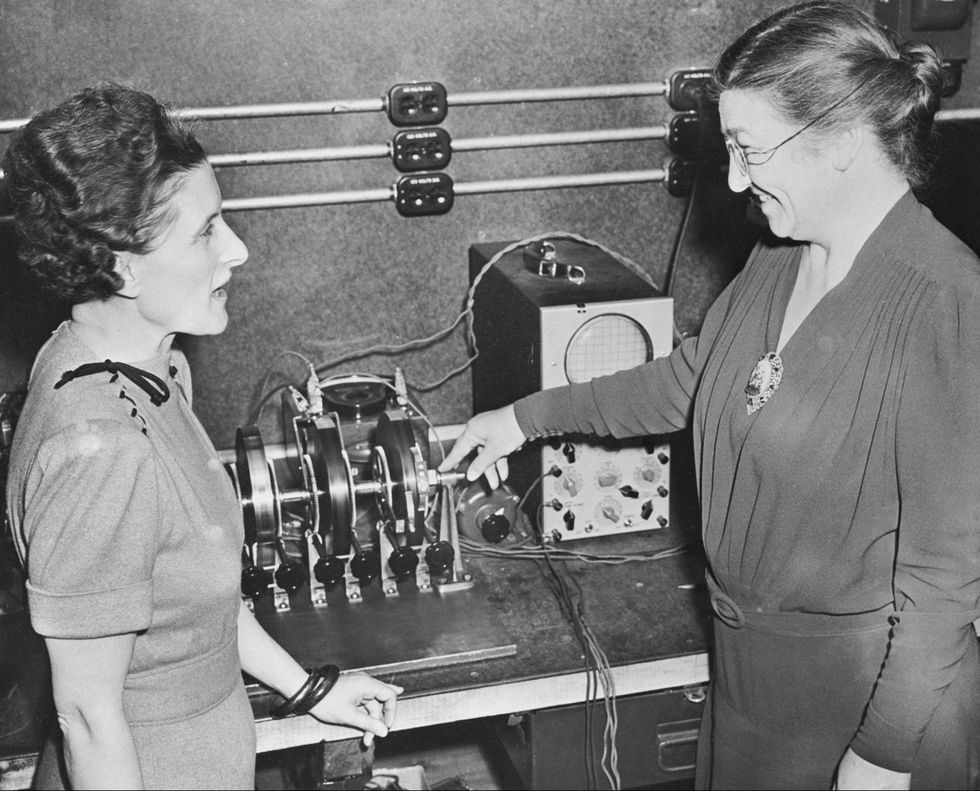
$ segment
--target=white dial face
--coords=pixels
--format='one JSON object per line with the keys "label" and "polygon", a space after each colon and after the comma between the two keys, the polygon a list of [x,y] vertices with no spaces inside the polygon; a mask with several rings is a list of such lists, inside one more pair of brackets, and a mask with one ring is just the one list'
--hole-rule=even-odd
{"label": "white dial face", "polygon": [[638,322],[627,316],[619,314],[605,314],[589,320],[577,330],[567,346],[565,357],[566,376],[569,382],[585,382],[593,378],[640,365],[653,359],[653,347],[648,333]]}

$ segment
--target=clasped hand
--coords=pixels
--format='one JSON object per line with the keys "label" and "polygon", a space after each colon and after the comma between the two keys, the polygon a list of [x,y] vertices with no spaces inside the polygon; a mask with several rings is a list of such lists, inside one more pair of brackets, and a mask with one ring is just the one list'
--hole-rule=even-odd
{"label": "clasped hand", "polygon": [[342,673],[330,691],[309,713],[323,722],[360,729],[364,732],[363,743],[366,747],[370,746],[376,736],[385,737],[395,720],[397,696],[404,691],[402,687],[386,683],[362,673]]}
{"label": "clasped hand", "polygon": [[481,413],[470,419],[448,455],[438,468],[439,473],[455,469],[474,449],[480,449],[467,469],[466,478],[472,481],[484,473],[491,488],[497,488],[502,480],[507,478],[508,472],[507,455],[520,448],[526,438],[517,421],[512,404],[499,409]]}

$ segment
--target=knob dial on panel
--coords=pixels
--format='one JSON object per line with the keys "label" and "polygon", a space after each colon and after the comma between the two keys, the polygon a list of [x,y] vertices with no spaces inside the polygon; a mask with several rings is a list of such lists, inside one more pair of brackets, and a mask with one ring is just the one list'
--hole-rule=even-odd
{"label": "knob dial on panel", "polygon": [[510,520],[502,514],[498,513],[489,516],[481,522],[480,527],[481,533],[488,543],[496,544],[502,541],[510,532]]}
{"label": "knob dial on panel", "polygon": [[350,565],[351,571],[358,580],[363,583],[369,582],[379,575],[379,563],[377,555],[370,551],[364,550],[357,553],[351,558]]}
{"label": "knob dial on panel", "polygon": [[279,587],[290,593],[295,592],[305,584],[306,572],[303,564],[296,561],[288,560],[279,565],[275,573],[275,580]]}
{"label": "knob dial on panel", "polygon": [[619,482],[621,475],[619,468],[615,465],[610,463],[605,463],[599,469],[596,474],[596,481],[599,487],[610,487],[614,486]]}
{"label": "knob dial on panel", "polygon": [[431,572],[438,574],[447,570],[453,563],[455,554],[452,545],[445,541],[439,541],[428,546],[425,552],[425,560]]}
{"label": "knob dial on panel", "polygon": [[337,556],[330,555],[318,559],[314,565],[314,576],[320,583],[327,587],[332,587],[339,583],[344,577],[344,563]]}
{"label": "knob dial on panel", "polygon": [[581,489],[581,480],[578,473],[570,469],[566,469],[556,483],[559,494],[572,497],[576,497]]}
{"label": "knob dial on panel", "polygon": [[272,581],[272,576],[268,571],[258,566],[251,565],[244,568],[241,575],[241,587],[242,591],[245,595],[253,598],[258,596],[267,590]]}
{"label": "knob dial on panel", "polygon": [[596,517],[602,521],[615,523],[620,520],[622,513],[622,509],[619,503],[611,498],[607,497],[600,502],[596,510]]}
{"label": "knob dial on panel", "polygon": [[410,547],[406,546],[402,546],[392,551],[388,559],[388,565],[395,577],[400,579],[408,576],[415,572],[419,562],[418,554]]}
{"label": "knob dial on panel", "polygon": [[639,478],[641,483],[652,483],[654,484],[659,482],[663,474],[661,468],[648,463],[638,469]]}

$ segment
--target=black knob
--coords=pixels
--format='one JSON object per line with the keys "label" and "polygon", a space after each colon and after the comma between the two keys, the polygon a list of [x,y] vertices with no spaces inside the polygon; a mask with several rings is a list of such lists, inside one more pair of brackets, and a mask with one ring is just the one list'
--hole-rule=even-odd
{"label": "black knob", "polygon": [[492,514],[481,522],[480,527],[481,533],[487,542],[493,544],[499,543],[510,534],[510,520],[502,514]]}
{"label": "black knob", "polygon": [[258,566],[251,565],[243,568],[241,576],[241,587],[243,594],[251,598],[257,597],[266,591],[269,587],[272,581],[272,575],[266,570]]}
{"label": "black knob", "polygon": [[567,510],[562,516],[562,518],[565,523],[567,530],[575,530],[575,515],[571,510]]}
{"label": "black knob", "polygon": [[379,564],[378,557],[371,551],[365,550],[357,553],[353,556],[350,562],[351,571],[358,580],[363,583],[369,582],[379,575]]}
{"label": "black knob", "polygon": [[570,464],[574,464],[576,460],[576,453],[575,446],[571,443],[565,443],[562,449],[562,453]]}
{"label": "black knob", "polygon": [[649,519],[653,512],[653,504],[652,500],[648,500],[643,503],[641,510],[641,518],[645,520]]}
{"label": "black knob", "polygon": [[629,485],[625,485],[619,489],[619,490],[624,497],[631,498],[635,499],[639,497],[639,492],[633,487]]}
{"label": "black knob", "polygon": [[332,587],[339,583],[344,577],[345,567],[343,562],[335,556],[329,555],[318,559],[314,565],[314,576],[320,583],[327,587]]}
{"label": "black knob", "polygon": [[425,552],[425,560],[431,572],[438,574],[447,570],[453,563],[455,554],[453,548],[449,542],[445,541],[439,541],[428,546]]}
{"label": "black knob", "polygon": [[388,562],[389,567],[396,578],[400,579],[408,576],[415,572],[419,562],[418,554],[410,547],[404,546],[396,549],[389,555]]}
{"label": "black knob", "polygon": [[300,589],[306,581],[306,573],[303,564],[296,561],[288,560],[279,565],[275,572],[275,580],[279,587],[291,594]]}

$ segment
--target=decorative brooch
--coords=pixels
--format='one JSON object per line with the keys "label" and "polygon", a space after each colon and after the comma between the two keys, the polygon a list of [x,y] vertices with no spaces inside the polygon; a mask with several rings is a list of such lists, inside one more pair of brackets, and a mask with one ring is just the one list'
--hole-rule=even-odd
{"label": "decorative brooch", "polygon": [[751,415],[762,407],[769,400],[780,384],[783,372],[783,364],[778,354],[774,352],[769,352],[761,357],[752,372],[745,388],[747,414]]}

